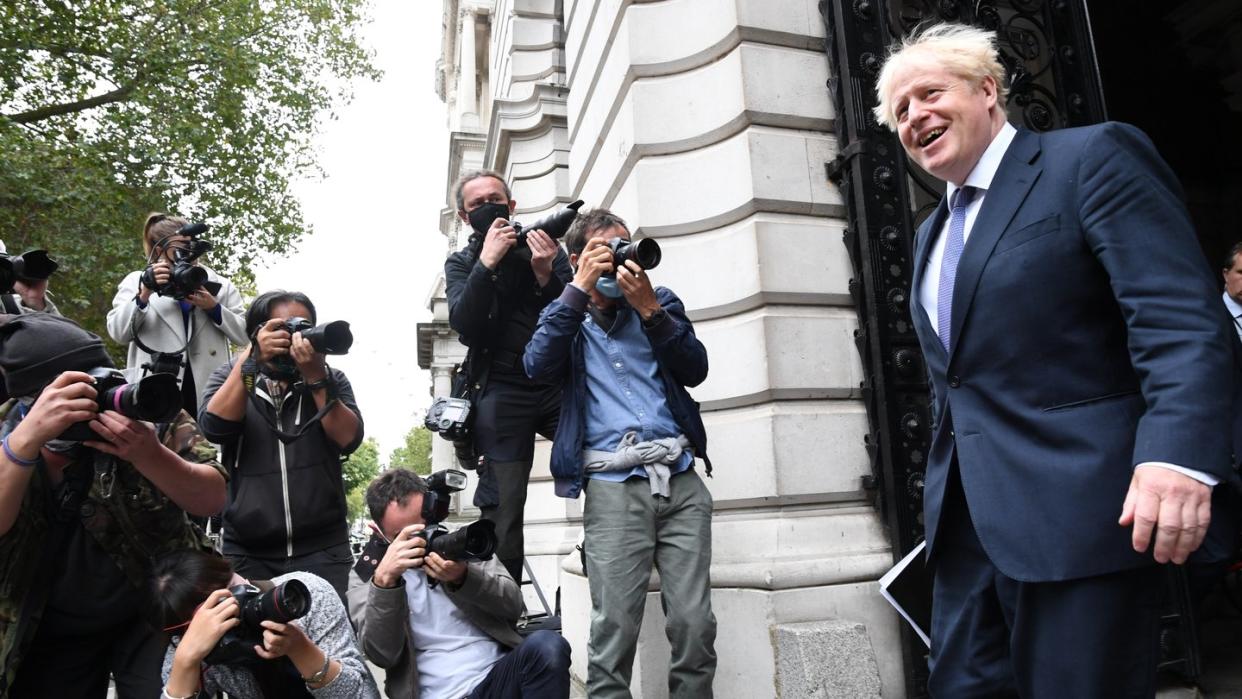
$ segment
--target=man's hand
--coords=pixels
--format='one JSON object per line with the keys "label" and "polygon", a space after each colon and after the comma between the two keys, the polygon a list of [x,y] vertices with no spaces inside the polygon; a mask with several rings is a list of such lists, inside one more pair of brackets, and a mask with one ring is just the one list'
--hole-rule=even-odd
{"label": "man's hand", "polygon": [[546,286],[551,278],[553,267],[553,262],[557,254],[558,246],[543,230],[527,231],[527,244],[531,252],[531,268],[540,287]]}
{"label": "man's hand", "polygon": [[154,426],[150,423],[132,419],[115,411],[108,410],[99,414],[97,418],[89,423],[92,430],[102,437],[103,441],[96,440],[83,442],[86,446],[110,454],[130,463],[137,465],[155,460],[164,447],[158,440]]}
{"label": "man's hand", "polygon": [[490,270],[495,270],[501,260],[516,243],[517,234],[513,226],[509,224],[508,220],[503,218],[497,218],[491,225],[485,237],[479,258],[480,262]]}
{"label": "man's hand", "polygon": [[44,444],[62,434],[67,428],[76,423],[91,420],[97,413],[96,390],[93,385],[94,381],[86,372],[67,371],[56,377],[41,393],[25,417],[14,429],[9,439],[10,448],[20,457],[34,459]]}
{"label": "man's hand", "polygon": [[423,538],[413,535],[421,531],[421,525],[413,525],[403,529],[387,549],[373,576],[373,583],[379,588],[394,588],[406,570],[421,567],[424,561],[426,543]]}
{"label": "man's hand", "polygon": [[258,346],[258,353],[255,359],[260,362],[269,362],[277,356],[289,353],[292,343],[292,339],[289,332],[284,328],[285,322],[282,318],[272,318],[260,326],[256,334],[255,340]]}
{"label": "man's hand", "polygon": [[199,287],[185,296],[185,300],[194,306],[206,311],[210,311],[218,305],[218,301],[212,294],[203,287]]}
{"label": "man's hand", "polygon": [[468,568],[466,563],[444,559],[437,553],[432,552],[425,558],[425,571],[428,576],[445,583],[460,585],[465,579]]}
{"label": "man's hand", "polygon": [[597,237],[589,240],[581,254],[577,259],[577,270],[573,279],[573,283],[588,293],[595,287],[596,283],[601,276],[613,271],[613,253],[603,238]]}
{"label": "man's hand", "polygon": [[1119,524],[1124,527],[1133,525],[1132,548],[1141,553],[1147,551],[1155,529],[1154,557],[1157,562],[1182,564],[1202,543],[1211,519],[1211,487],[1179,472],[1158,466],[1141,466],[1135,468]]}
{"label": "man's hand", "polygon": [[28,284],[20,280],[14,280],[13,285],[14,291],[19,295],[22,300],[23,305],[37,311],[43,311],[46,307],[46,296],[49,280],[43,279],[41,280],[33,280]]}
{"label": "man's hand", "polygon": [[303,337],[302,332],[296,332],[291,339],[290,354],[298,368],[303,380],[308,383],[313,383],[323,380],[327,375],[326,359],[324,355],[316,352],[311,343]]}
{"label": "man's hand", "polygon": [[661,307],[646,272],[634,260],[627,260],[624,267],[617,272],[617,282],[630,306],[640,313],[643,320],[649,320]]}

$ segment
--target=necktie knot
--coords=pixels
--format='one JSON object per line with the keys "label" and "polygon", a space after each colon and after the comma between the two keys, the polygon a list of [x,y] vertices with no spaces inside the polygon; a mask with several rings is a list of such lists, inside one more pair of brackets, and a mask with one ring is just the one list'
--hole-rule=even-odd
{"label": "necktie knot", "polygon": [[964,186],[955,191],[951,205],[951,209],[955,211],[968,207],[978,191],[977,187],[968,186]]}

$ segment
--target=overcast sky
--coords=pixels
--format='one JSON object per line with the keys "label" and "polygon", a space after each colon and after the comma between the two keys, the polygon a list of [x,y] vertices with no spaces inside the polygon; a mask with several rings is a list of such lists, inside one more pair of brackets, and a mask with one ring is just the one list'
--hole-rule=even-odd
{"label": "overcast sky", "polygon": [[420,420],[430,401],[430,377],[417,366],[416,323],[431,320],[426,301],[446,254],[446,241],[438,231],[439,213],[444,204],[448,137],[445,106],[435,94],[434,70],[441,48],[441,3],[430,0],[375,0],[366,39],[375,53],[375,64],[386,73],[382,81],[355,84],[355,100],[338,111],[339,119],[325,124],[317,142],[326,179],[296,183],[295,191],[314,230],[289,257],[272,260],[256,274],[259,292],[279,288],[305,292],[315,304],[320,322],[348,320],[356,339],[349,355],[329,358],[329,363],[345,372],[353,386],[368,434],[379,440],[381,463],[403,440],[405,433]]}

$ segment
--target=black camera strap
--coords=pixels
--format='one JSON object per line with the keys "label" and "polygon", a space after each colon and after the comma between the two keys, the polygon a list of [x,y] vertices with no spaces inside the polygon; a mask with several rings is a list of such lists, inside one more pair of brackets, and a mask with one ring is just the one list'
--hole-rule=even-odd
{"label": "black camera strap", "polygon": [[[259,397],[257,389],[257,380],[262,374],[258,370],[258,365],[251,356],[242,365],[241,373],[243,384],[249,400],[263,418],[270,430],[282,443],[287,444],[302,437],[339,403],[334,381],[330,380],[328,391],[328,400],[310,419],[303,423],[294,432],[287,432],[281,429],[274,418],[268,415],[263,400]],[[283,401],[273,401],[271,405],[277,414],[283,407]],[[304,390],[303,395],[310,395],[310,390]],[[304,382],[293,386],[301,385],[305,387]],[[331,379],[330,368],[328,377]]]}
{"label": "black camera strap", "polygon": [[[142,342],[138,326],[138,313],[131,314],[131,334],[135,345],[154,359],[158,355],[170,356],[179,355],[178,361],[183,364],[185,363],[180,359],[185,356],[194,333],[194,315],[190,313],[189,322],[189,327],[186,328],[186,343],[179,349],[173,352],[167,352],[156,350]],[[143,369],[149,369],[145,365]],[[144,370],[144,377],[146,373]]]}

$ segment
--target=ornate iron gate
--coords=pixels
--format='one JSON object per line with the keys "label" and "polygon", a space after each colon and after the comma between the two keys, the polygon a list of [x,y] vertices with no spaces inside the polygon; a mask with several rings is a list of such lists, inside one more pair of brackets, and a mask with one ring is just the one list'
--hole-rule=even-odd
{"label": "ornate iron gate", "polygon": [[[849,285],[860,320],[856,338],[864,370],[862,390],[871,428],[865,438],[873,470],[865,485],[874,494],[889,530],[896,560],[922,541],[922,490],[930,421],[925,370],[908,309],[914,229],[934,208],[944,186],[908,164],[896,135],[873,120],[874,84],[890,43],[925,22],[956,21],[979,25],[999,32],[1002,57],[1010,78],[1009,114],[1011,122],[1039,131],[1104,121],[1105,109],[1084,0],[1027,0],[958,2],[953,0],[820,0],[832,77],[828,85],[834,105],[839,155],[828,167],[828,175],[842,192],[849,210],[845,239],[856,275]],[[926,650],[919,639],[903,628],[908,697],[926,697]]]}

